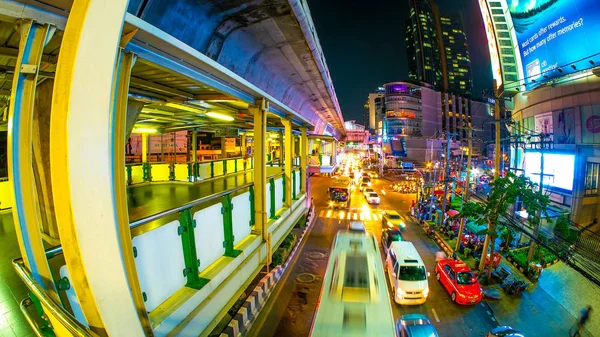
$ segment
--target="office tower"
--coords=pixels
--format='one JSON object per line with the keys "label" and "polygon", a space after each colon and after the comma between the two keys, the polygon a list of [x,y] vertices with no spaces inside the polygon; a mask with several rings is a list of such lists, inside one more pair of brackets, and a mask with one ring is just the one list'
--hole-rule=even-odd
{"label": "office tower", "polygon": [[469,97],[472,95],[472,83],[470,61],[467,39],[464,30],[462,16],[459,12],[446,15],[440,15],[440,21],[442,42],[443,48],[442,52],[443,58],[442,64],[444,65],[445,91]]}

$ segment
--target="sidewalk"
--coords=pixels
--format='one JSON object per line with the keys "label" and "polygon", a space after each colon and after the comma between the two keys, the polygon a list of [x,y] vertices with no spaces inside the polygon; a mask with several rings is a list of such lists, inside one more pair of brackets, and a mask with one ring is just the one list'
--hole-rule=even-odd
{"label": "sidewalk", "polygon": [[561,261],[544,270],[538,282],[531,282],[514,266],[503,258],[501,262],[501,266],[508,268],[516,278],[522,279],[531,284],[526,291],[517,295],[508,295],[501,289],[500,284],[494,284],[483,288],[494,289],[500,294],[500,300],[485,300],[500,325],[509,325],[518,330],[528,337],[564,337],[569,336],[569,329],[574,326],[582,308],[589,304],[593,309],[585,331],[581,335],[587,337],[600,337],[600,288]]}
{"label": "sidewalk", "polygon": [[[557,336],[569,336],[568,330],[574,325],[579,315],[579,310],[589,303],[594,308],[600,308],[600,289],[582,276],[561,262],[545,269],[537,283],[530,283],[513,265],[502,259],[502,266],[509,268],[516,277],[526,280],[530,285],[527,290],[518,295],[506,295],[498,283],[489,287],[496,288],[501,296],[501,300],[486,300],[489,306],[500,325],[509,325],[530,337]],[[592,311],[591,317],[582,336],[591,337],[600,337],[600,315]]]}

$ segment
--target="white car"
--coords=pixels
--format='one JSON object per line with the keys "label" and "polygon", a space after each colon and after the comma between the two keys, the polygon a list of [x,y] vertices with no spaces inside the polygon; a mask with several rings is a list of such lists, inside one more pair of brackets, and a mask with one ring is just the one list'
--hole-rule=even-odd
{"label": "white car", "polygon": [[353,221],[349,224],[348,229],[349,231],[364,232],[366,232],[366,229],[364,223],[361,221]]}
{"label": "white car", "polygon": [[379,195],[375,192],[372,192],[367,195],[365,195],[366,198],[368,203],[371,204],[380,204],[380,199]]}
{"label": "white car", "polygon": [[362,190],[363,192],[363,196],[364,194],[365,198],[371,193],[375,192],[376,191],[372,188],[368,187],[363,190]]}

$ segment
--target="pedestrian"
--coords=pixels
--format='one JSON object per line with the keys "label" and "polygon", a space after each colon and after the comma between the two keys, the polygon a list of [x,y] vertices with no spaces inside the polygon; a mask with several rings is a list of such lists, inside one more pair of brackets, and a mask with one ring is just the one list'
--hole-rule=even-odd
{"label": "pedestrian", "polygon": [[[589,315],[591,311],[592,310],[591,305],[587,305],[586,307],[581,309],[581,314],[575,326],[569,331],[569,335],[573,337],[580,336],[581,336],[581,330],[583,329],[589,318]],[[570,334],[573,329],[576,332],[572,335]]]}

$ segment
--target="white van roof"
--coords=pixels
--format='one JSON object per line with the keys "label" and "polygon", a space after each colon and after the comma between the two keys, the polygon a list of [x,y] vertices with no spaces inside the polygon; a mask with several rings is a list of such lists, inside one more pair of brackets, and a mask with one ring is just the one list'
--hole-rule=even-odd
{"label": "white van roof", "polygon": [[424,264],[418,252],[412,243],[408,241],[394,241],[390,247],[390,251],[395,255],[398,262],[403,265],[406,264],[411,264],[422,265]]}

